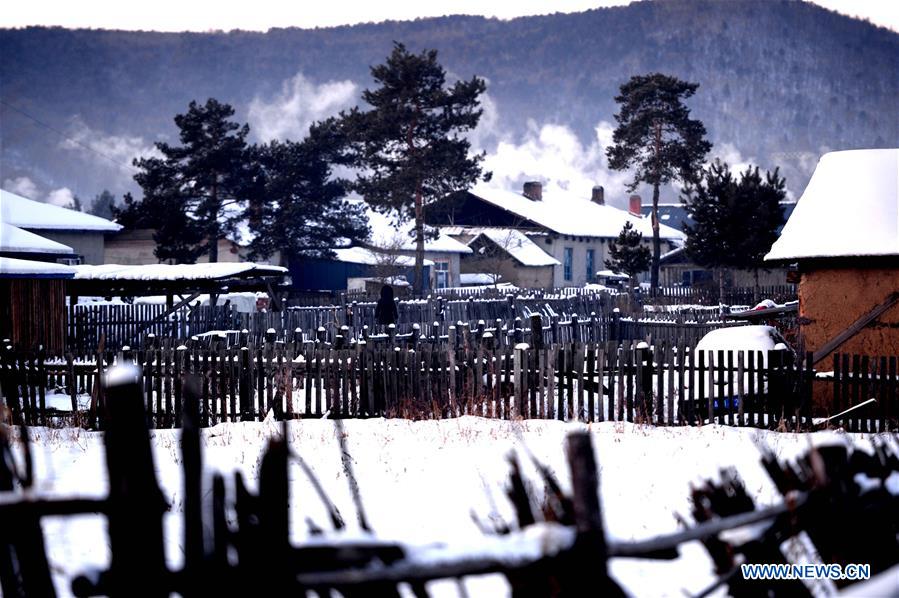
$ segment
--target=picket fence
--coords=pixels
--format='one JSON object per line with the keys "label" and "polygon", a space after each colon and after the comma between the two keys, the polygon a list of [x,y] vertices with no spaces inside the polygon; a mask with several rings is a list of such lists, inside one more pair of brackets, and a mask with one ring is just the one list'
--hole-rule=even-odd
{"label": "picket fence", "polygon": [[176,312],[161,319],[164,309],[157,305],[79,306],[70,310],[68,350],[77,356],[91,355],[99,349],[117,351],[125,347],[138,347],[153,337],[171,337],[185,344],[201,342],[211,346],[213,339],[226,338],[228,345],[292,340],[337,342],[344,341],[394,342],[396,338],[410,339],[434,345],[449,342],[454,335],[491,333],[499,345],[530,340],[534,317],[539,318],[546,342],[597,342],[633,340],[662,341],[673,344],[681,342],[693,347],[707,332],[720,327],[746,325],[745,321],[723,321],[720,315],[701,312],[680,313],[650,312],[635,318],[623,316],[600,298],[577,297],[551,303],[511,298],[498,301],[419,302],[401,303],[399,323],[390,330],[374,324],[374,304],[355,303],[343,308],[337,306],[292,308],[281,312],[240,313],[227,306],[211,308],[207,306]]}
{"label": "picket fence", "polygon": [[[190,348],[159,338],[157,346],[135,352],[98,355],[91,361],[49,357],[40,353],[8,352],[0,355],[0,389],[16,420],[39,425],[74,412],[85,425],[102,425],[103,399],[98,382],[110,364],[130,360],[142,366],[146,407],[154,427],[170,427],[180,420],[183,375],[198,372],[204,381],[202,418],[206,426],[225,421],[259,420],[270,414],[276,418],[337,417],[372,417],[440,418],[467,414],[506,419],[537,418],[586,421],[623,421],[662,425],[689,425],[713,422],[731,425],[809,430],[815,423],[812,419],[812,382],[815,376],[808,359],[793,364],[788,352],[697,352],[684,345],[660,343],[651,348],[642,343],[580,343],[496,346],[489,336],[481,343],[459,347],[421,344],[417,349],[362,343],[339,349],[324,343],[270,343],[249,347]],[[880,401],[857,410],[834,423],[859,432],[895,429],[898,415],[895,357],[872,361],[852,357],[822,383],[834,385],[831,415],[873,396]],[[50,395],[58,406],[62,394],[68,400],[64,412],[47,406]],[[875,364],[875,372],[863,369]]]}

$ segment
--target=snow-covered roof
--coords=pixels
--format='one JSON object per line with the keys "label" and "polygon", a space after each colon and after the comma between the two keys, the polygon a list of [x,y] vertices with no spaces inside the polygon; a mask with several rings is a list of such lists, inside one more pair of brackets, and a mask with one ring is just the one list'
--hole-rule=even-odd
{"label": "snow-covered roof", "polygon": [[26,229],[68,230],[106,232],[118,232],[122,226],[109,220],[81,212],[29,199],[8,191],[0,189],[0,220],[7,223]]}
{"label": "snow-covered roof", "polygon": [[[336,260],[342,262],[370,265],[387,265],[388,260],[390,265],[406,267],[410,267],[414,266],[415,261],[414,257],[401,255],[391,255],[389,260],[383,255],[362,247],[352,247],[350,248],[342,248],[333,250],[336,255]],[[430,260],[424,259],[424,266],[433,266],[434,262]]]}
{"label": "snow-covered roof", "polygon": [[0,278],[72,278],[75,272],[73,267],[60,264],[3,257],[0,257]]}
{"label": "snow-covered roof", "polygon": [[873,149],[830,152],[822,156],[810,181],[778,239],[766,256],[765,260],[789,260],[832,257],[899,255],[899,149]]}
{"label": "snow-covered roof", "polygon": [[469,246],[481,236],[486,237],[505,251],[522,265],[532,267],[560,265],[560,262],[548,254],[519,230],[507,228],[491,228],[485,227],[478,232],[477,236],[470,241]]}
{"label": "snow-covered roof", "polygon": [[0,252],[21,253],[66,254],[73,254],[74,250],[68,246],[24,230],[6,222],[0,221]]}
{"label": "snow-covered roof", "polygon": [[459,276],[460,282],[463,286],[470,285],[492,285],[496,280],[501,280],[502,276],[485,273],[461,273]]}
{"label": "snow-covered roof", "polygon": [[212,280],[229,278],[237,276],[245,277],[254,275],[263,276],[272,276],[281,275],[287,272],[287,268],[246,262],[248,263],[214,263],[170,265],[166,264],[132,265],[107,264],[103,265],[82,265],[74,266],[76,280],[142,280],[146,281],[163,280]]}
{"label": "snow-covered roof", "polygon": [[[368,209],[367,213],[371,234],[370,241],[375,246],[413,252],[416,248],[415,239],[411,233],[414,227],[414,222],[408,220],[397,228],[388,216]],[[449,236],[438,229],[438,238],[425,240],[425,252],[471,253],[471,249],[464,244]]]}
{"label": "snow-covered roof", "polygon": [[[652,232],[650,219],[634,215],[625,210],[606,205],[601,205],[587,199],[566,193],[544,193],[542,201],[533,201],[519,193],[494,188],[484,185],[478,185],[468,192],[502,209],[563,235],[610,238],[616,238],[628,220],[645,237],[652,237]],[[682,232],[661,223],[660,228],[660,239],[680,240],[685,237]]]}

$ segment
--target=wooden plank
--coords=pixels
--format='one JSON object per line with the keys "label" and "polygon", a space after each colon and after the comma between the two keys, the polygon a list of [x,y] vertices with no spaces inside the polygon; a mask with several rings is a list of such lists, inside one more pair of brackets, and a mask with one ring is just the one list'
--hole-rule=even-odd
{"label": "wooden plank", "polygon": [[887,296],[885,300],[864,314],[849,326],[832,339],[824,344],[820,349],[813,354],[813,362],[816,364],[857,334],[866,326],[875,320],[899,301],[899,291],[894,291]]}
{"label": "wooden plank", "polygon": [[577,398],[576,413],[578,421],[583,421],[585,418],[584,387],[584,368],[586,356],[586,345],[578,343],[576,350],[576,356],[574,360],[577,388]]}
{"label": "wooden plank", "polygon": [[[586,418],[588,423],[592,423],[595,419],[595,383],[596,379],[595,375],[596,365],[596,347],[594,343],[587,344],[586,365],[587,370],[586,374],[587,394]],[[595,318],[591,318],[591,340],[594,336],[595,330]],[[602,383],[601,378],[599,382],[600,392],[600,399],[602,396],[601,391]]]}
{"label": "wooden plank", "polygon": [[634,350],[633,346],[629,346],[626,351],[625,360],[625,364],[626,374],[626,378],[625,382],[626,386],[626,421],[631,422],[635,421],[634,405],[635,377],[636,368]]}
{"label": "wooden plank", "polygon": [[737,351],[737,389],[738,403],[737,407],[738,411],[738,417],[737,422],[740,427],[744,427],[746,424],[744,410],[745,412],[745,404],[746,400],[744,384],[744,367],[745,351]]}
{"label": "wooden plank", "polygon": [[[868,355],[862,355],[859,372],[860,376],[860,393],[859,402],[867,400],[870,396],[870,359]],[[870,432],[869,419],[870,407],[865,407],[856,411],[860,426],[859,431],[866,433]]]}
{"label": "wooden plank", "polygon": [[[668,345],[668,349],[666,361],[667,365],[667,425],[671,426],[675,424],[674,411],[674,397],[676,392],[675,381],[676,359],[681,360],[683,353],[682,354],[683,347],[681,346],[675,355],[675,348],[673,343]],[[681,380],[681,389],[682,387],[682,377]]]}
{"label": "wooden plank", "polygon": [[734,414],[735,408],[734,402],[735,390],[734,375],[735,371],[734,356],[733,349],[726,352],[727,383],[725,403],[727,411],[727,424],[732,427],[735,422]]}

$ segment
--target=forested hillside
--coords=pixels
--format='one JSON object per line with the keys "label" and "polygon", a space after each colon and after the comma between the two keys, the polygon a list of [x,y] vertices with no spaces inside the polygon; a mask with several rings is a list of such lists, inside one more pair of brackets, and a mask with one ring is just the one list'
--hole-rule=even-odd
{"label": "forested hillside", "polygon": [[[34,28],[0,31],[0,178],[6,187],[27,177],[43,195],[64,186],[86,197],[108,188],[119,194],[128,188],[130,158],[176,132],[171,119],[193,99],[212,97],[232,104],[259,136],[295,136],[304,121],[357,102],[361,89],[370,85],[369,66],[383,60],[395,39],[414,49],[435,47],[451,75],[486,77],[492,103],[477,144],[492,153],[501,141],[518,148],[545,142],[541,127],[560,124],[573,132],[585,152],[596,149],[598,123],[613,120],[617,87],[633,74],[660,71],[702,84],[691,105],[719,148],[729,148],[732,161],[753,159],[766,168],[782,166],[792,192],[801,193],[819,154],[830,149],[895,146],[899,141],[899,34],[798,1],[705,1],[663,0],[573,14],[532,17],[503,21],[473,17],[454,17],[314,30],[280,29],[262,33],[168,33]],[[573,166],[596,179],[606,176],[601,159],[595,156]],[[615,202],[625,195],[618,179],[605,181]],[[522,176],[549,176],[553,173],[521,172]]]}

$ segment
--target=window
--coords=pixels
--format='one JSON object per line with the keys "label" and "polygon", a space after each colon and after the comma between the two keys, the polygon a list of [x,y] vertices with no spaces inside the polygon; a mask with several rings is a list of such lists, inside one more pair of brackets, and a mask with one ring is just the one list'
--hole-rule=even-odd
{"label": "window", "polygon": [[572,272],[573,252],[573,248],[569,247],[564,247],[564,280],[568,281],[572,281]]}
{"label": "window", "polygon": [[439,289],[446,288],[449,286],[449,262],[435,262],[435,287]]}
{"label": "window", "polygon": [[586,280],[591,283],[594,279],[595,273],[595,249],[587,249],[586,258]]}

